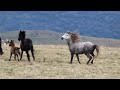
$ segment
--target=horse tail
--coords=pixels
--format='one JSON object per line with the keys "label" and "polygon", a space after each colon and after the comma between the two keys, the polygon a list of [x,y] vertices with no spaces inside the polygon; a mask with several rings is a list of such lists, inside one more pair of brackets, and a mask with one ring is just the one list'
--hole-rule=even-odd
{"label": "horse tail", "polygon": [[96,57],[97,58],[99,54],[99,46],[97,45],[93,45],[94,51],[96,49],[97,54]]}
{"label": "horse tail", "polygon": [[31,51],[34,52],[35,51],[33,47],[33,44],[31,47]]}

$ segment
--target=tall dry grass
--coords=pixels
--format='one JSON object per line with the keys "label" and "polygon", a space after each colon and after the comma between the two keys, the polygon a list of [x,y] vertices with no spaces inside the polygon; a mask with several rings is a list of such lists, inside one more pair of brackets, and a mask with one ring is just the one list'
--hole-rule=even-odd
{"label": "tall dry grass", "polygon": [[[69,64],[70,60],[70,54],[66,45],[34,45],[36,61],[34,62],[31,56],[32,65],[29,64],[27,60],[26,53],[24,52],[22,61],[19,62],[14,60],[14,57],[12,57],[11,61],[7,61],[9,60],[10,51],[10,47],[7,45],[8,46],[3,46],[4,54],[3,56],[0,56],[0,78],[3,79],[120,79],[120,52],[119,54],[120,48],[114,48],[104,47],[100,47],[100,54],[98,58],[94,60],[94,64],[92,65],[88,65],[85,63],[89,60],[88,59],[85,55],[81,55],[79,56],[80,58],[81,64],[79,64],[76,57],[74,57],[73,64]],[[29,51],[30,55],[32,54]]]}

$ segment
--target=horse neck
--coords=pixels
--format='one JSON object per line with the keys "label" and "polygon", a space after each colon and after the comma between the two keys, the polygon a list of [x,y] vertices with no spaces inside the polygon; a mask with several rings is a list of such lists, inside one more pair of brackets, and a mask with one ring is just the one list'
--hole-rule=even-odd
{"label": "horse neck", "polygon": [[10,47],[15,48],[15,44],[14,44]]}
{"label": "horse neck", "polygon": [[69,47],[70,49],[70,47],[73,43],[72,40],[66,40],[67,43]]}
{"label": "horse neck", "polygon": [[21,40],[21,43],[24,43],[25,38]]}
{"label": "horse neck", "polygon": [[24,42],[25,38],[25,36],[23,36],[21,40],[21,42]]}

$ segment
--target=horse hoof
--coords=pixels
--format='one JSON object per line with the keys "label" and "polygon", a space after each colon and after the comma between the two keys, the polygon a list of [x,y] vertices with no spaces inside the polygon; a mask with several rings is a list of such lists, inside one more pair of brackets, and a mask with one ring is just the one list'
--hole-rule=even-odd
{"label": "horse hoof", "polygon": [[90,63],[93,64],[93,62]]}
{"label": "horse hoof", "polygon": [[33,63],[32,62],[28,62],[29,65],[33,65]]}
{"label": "horse hoof", "polygon": [[72,64],[72,62],[68,63],[71,64]]}

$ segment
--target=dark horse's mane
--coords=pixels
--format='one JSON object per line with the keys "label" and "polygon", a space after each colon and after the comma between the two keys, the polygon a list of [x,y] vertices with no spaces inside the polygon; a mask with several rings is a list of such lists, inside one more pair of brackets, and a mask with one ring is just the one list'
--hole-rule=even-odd
{"label": "dark horse's mane", "polygon": [[71,38],[74,43],[76,42],[80,42],[80,35],[78,33],[74,32],[66,32],[71,35]]}

